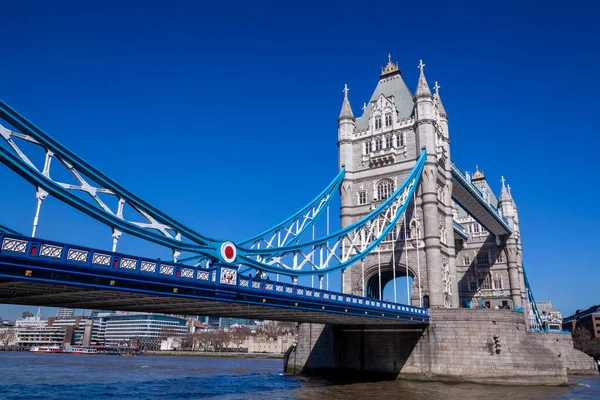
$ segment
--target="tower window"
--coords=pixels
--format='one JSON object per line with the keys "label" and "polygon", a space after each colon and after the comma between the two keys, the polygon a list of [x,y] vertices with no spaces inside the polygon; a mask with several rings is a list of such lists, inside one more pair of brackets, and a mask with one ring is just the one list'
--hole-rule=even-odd
{"label": "tower window", "polygon": [[503,253],[501,249],[498,253],[497,260],[498,263],[502,263],[504,262],[503,259]]}
{"label": "tower window", "polygon": [[382,125],[381,116],[376,116],[375,119],[375,129],[381,129]]}
{"label": "tower window", "polygon": [[393,139],[391,136],[389,136],[385,138],[385,147],[389,149],[390,148],[392,147]]}
{"label": "tower window", "polygon": [[492,284],[490,274],[491,273],[487,272],[479,276],[479,285],[480,289],[485,290],[493,289],[492,288]]}
{"label": "tower window", "polygon": [[503,282],[502,278],[500,274],[496,274],[494,281],[494,289],[498,290],[502,290],[503,288]]}
{"label": "tower window", "polygon": [[404,137],[403,133],[399,133],[396,138],[397,142],[397,147],[403,147],[404,145]]}
{"label": "tower window", "polygon": [[393,192],[394,190],[394,183],[393,181],[389,179],[385,179],[380,182],[377,187],[377,199],[380,201],[387,199]]}
{"label": "tower window", "polygon": [[468,256],[464,256],[464,265],[468,266],[469,264],[470,266],[470,258]]}
{"label": "tower window", "polygon": [[477,256],[476,260],[478,265],[488,265],[489,263],[489,254],[487,250],[481,250],[477,255]]}
{"label": "tower window", "polygon": [[371,141],[367,141],[366,143],[365,141],[365,154],[368,154],[372,152],[372,145]]}
{"label": "tower window", "polygon": [[386,113],[388,114],[385,114],[385,126],[387,127],[392,125],[392,117],[390,113]]}
{"label": "tower window", "polygon": [[376,138],[375,147],[376,147],[375,150],[378,151],[382,150],[382,140],[383,139],[379,138],[377,140]]}
{"label": "tower window", "polygon": [[367,196],[365,191],[363,190],[358,193],[358,201],[359,205],[363,205],[367,203]]}

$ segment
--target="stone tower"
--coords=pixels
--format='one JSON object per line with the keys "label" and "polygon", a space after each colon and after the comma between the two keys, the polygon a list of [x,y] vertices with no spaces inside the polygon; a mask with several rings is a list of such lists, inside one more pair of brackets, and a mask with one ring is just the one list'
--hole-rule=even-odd
{"label": "stone tower", "polygon": [[388,55],[388,63],[382,70],[379,81],[368,103],[364,104],[361,117],[355,119],[348,97],[348,87],[344,88],[344,99],[338,122],[339,163],[346,168],[346,176],[341,189],[341,222],[343,228],[359,219],[386,199],[411,171],[422,149],[426,150],[427,157],[419,188],[402,221],[380,247],[362,261],[343,271],[343,290],[348,293],[363,294],[377,298],[381,296],[382,288],[395,277],[413,276],[412,304],[436,307],[458,307],[458,300],[453,229],[452,187],[447,116],[436,85],[436,93],[432,95],[424,74],[424,63],[419,64],[420,73],[414,96],[409,90],[396,63]]}

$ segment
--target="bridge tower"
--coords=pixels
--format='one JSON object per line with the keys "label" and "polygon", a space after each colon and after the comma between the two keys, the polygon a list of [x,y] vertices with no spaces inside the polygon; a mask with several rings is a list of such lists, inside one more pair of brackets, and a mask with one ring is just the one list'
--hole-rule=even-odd
{"label": "bridge tower", "polygon": [[[382,70],[379,81],[368,103],[363,104],[360,118],[355,118],[348,97],[348,87],[344,88],[344,99],[338,122],[338,143],[340,168],[346,167],[346,176],[341,188],[341,223],[344,227],[359,219],[386,199],[411,171],[422,149],[426,150],[427,158],[420,187],[406,213],[406,219],[402,221],[379,248],[362,261],[343,271],[343,290],[348,293],[363,294],[376,298],[382,296],[383,287],[395,277],[413,276],[412,304],[436,307],[458,307],[458,299],[453,228],[452,186],[447,115],[442,104],[437,85],[433,96],[426,81],[423,62],[419,64],[420,73],[416,91],[414,96],[402,78],[398,63],[393,63],[388,55],[388,63]],[[407,300],[397,298],[401,303]]]}

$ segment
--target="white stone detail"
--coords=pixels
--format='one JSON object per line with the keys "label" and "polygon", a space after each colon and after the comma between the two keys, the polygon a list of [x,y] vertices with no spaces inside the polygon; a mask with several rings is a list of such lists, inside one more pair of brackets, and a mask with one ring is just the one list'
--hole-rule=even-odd
{"label": "white stone detail", "polygon": [[88,255],[88,251],[77,249],[72,249],[72,248],[68,250],[67,260],[72,261],[80,262],[84,263],[87,262]]}
{"label": "white stone detail", "polygon": [[92,264],[106,266],[110,266],[110,260],[111,256],[106,254],[98,253],[93,253],[92,260]]}
{"label": "white stone detail", "polygon": [[140,269],[143,272],[155,273],[156,271],[156,263],[147,261],[142,261]]}
{"label": "white stone detail", "polygon": [[182,268],[181,275],[181,277],[186,278],[193,278],[194,272],[194,270],[190,268]]}
{"label": "white stone detail", "polygon": [[228,268],[221,268],[220,279],[220,283],[222,284],[233,285],[237,285],[237,271],[236,269]]}
{"label": "white stone detail", "polygon": [[58,246],[46,244],[42,244],[40,251],[40,256],[59,259],[61,258],[63,248],[62,246]]}
{"label": "white stone detail", "polygon": [[160,274],[167,275],[173,275],[174,267],[170,265],[161,265],[159,271]]}
{"label": "white stone detail", "polygon": [[124,258],[121,259],[120,268],[131,270],[135,270],[137,261],[136,259]]}
{"label": "white stone detail", "polygon": [[4,251],[8,251],[20,253],[25,253],[28,242],[23,240],[8,238],[9,237],[5,238],[4,239],[2,245],[2,250]]}

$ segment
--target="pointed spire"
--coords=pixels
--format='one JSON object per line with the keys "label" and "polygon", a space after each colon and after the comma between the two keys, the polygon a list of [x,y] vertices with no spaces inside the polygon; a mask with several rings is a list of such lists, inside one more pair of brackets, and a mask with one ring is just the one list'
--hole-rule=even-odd
{"label": "pointed spire", "polygon": [[505,201],[511,201],[513,200],[510,192],[510,185],[506,186],[505,183],[505,179],[502,175],[501,181],[502,183],[502,187],[499,200],[500,202]]}
{"label": "pointed spire", "polygon": [[447,114],[443,105],[439,94],[439,90],[440,86],[436,80],[434,88],[435,92],[433,96],[434,102],[441,116],[447,118]]}
{"label": "pointed spire", "polygon": [[345,85],[343,90],[344,94],[344,98],[343,103],[340,114],[338,120],[340,120],[346,118],[350,119],[354,121],[355,119],[348,98],[348,94],[349,88]]}
{"label": "pointed spire", "polygon": [[417,88],[415,94],[416,97],[427,97],[431,96],[431,93],[428,85],[424,75],[424,70],[425,64],[424,64],[421,59],[418,68],[420,69],[420,73]]}

